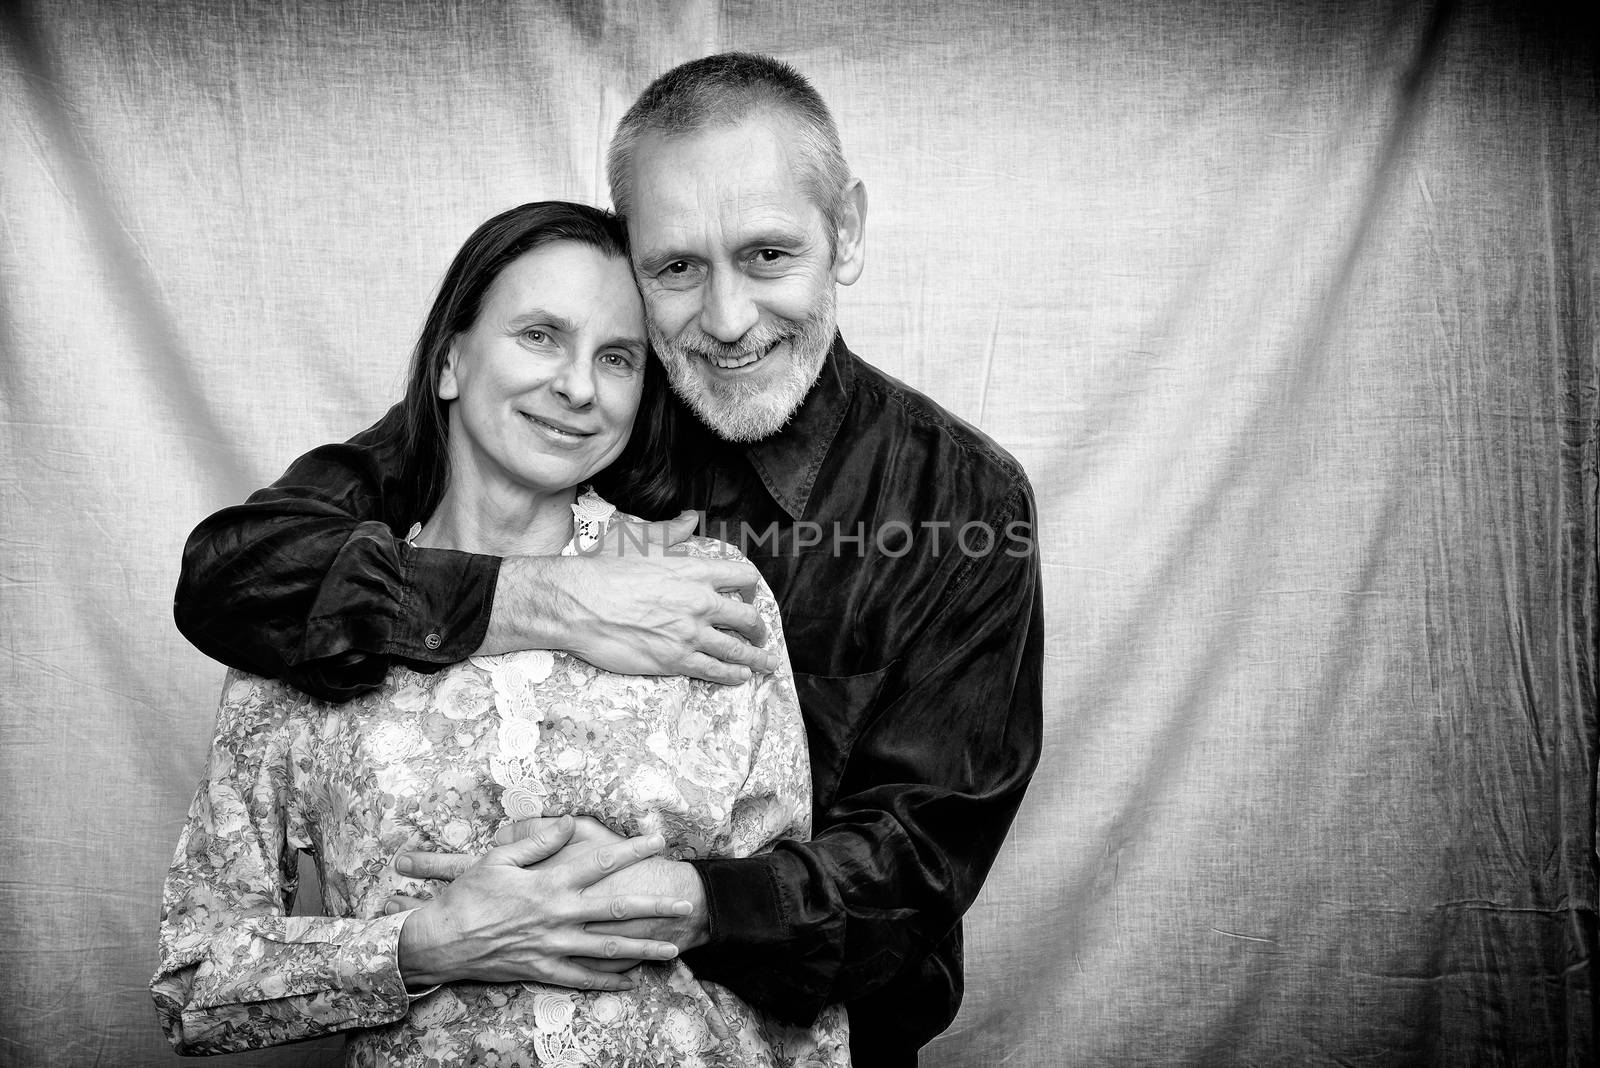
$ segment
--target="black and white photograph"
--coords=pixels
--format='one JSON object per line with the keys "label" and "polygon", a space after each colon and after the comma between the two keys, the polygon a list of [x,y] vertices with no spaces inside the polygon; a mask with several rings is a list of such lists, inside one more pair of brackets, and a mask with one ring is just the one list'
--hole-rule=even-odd
{"label": "black and white photograph", "polygon": [[1542,0],[889,0],[876,4],[734,0],[0,0],[0,1068],[158,1068],[195,1056],[270,1068],[1223,1068],[1586,1067],[1600,1055],[1594,963],[1600,952],[1600,11]]}

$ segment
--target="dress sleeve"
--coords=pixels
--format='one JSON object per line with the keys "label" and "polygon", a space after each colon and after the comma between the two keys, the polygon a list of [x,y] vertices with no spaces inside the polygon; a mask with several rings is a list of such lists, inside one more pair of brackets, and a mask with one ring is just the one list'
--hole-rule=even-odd
{"label": "dress sleeve", "polygon": [[179,629],[200,651],[233,667],[285,680],[318,697],[340,701],[377,686],[394,660],[425,671],[464,659],[483,642],[501,559],[447,550],[412,548],[397,534],[417,518],[402,487],[399,407],[346,443],[321,446],[296,460],[278,481],[252,495],[244,504],[223,509],[199,524],[186,543],[173,612]]}
{"label": "dress sleeve", "polygon": [[720,687],[717,692],[730,700],[747,699],[753,724],[750,772],[738,790],[731,812],[732,835],[727,855],[741,857],[769,851],[778,841],[809,839],[811,828],[812,785],[805,731],[776,600],[763,580],[756,591],[755,603],[769,632],[766,650],[778,656],[778,669],[744,687]]}
{"label": "dress sleeve", "polygon": [[[834,798],[817,813],[811,842],[780,841],[770,853],[749,859],[696,861],[709,899],[710,942],[684,956],[699,976],[720,982],[779,1018],[804,1023],[832,1001],[859,1001],[938,963],[934,950],[949,939],[996,857],[1041,753],[1043,625],[1038,555],[996,552],[974,560],[937,614],[904,646],[908,651],[875,686],[875,694],[853,715],[857,723]],[[1007,504],[996,529],[1033,520],[1031,494],[1023,484]],[[929,1005],[928,1016],[954,1009]]]}
{"label": "dress sleeve", "polygon": [[288,915],[296,889],[297,853],[312,848],[295,781],[296,739],[304,737],[303,722],[293,712],[305,699],[279,683],[230,671],[225,687],[207,773],[191,806],[164,889],[158,967],[150,985],[163,1028],[175,1049],[182,1054],[210,1054],[256,1048],[391,1022],[405,1014],[409,1001],[398,963],[399,932],[407,914],[361,919]]}

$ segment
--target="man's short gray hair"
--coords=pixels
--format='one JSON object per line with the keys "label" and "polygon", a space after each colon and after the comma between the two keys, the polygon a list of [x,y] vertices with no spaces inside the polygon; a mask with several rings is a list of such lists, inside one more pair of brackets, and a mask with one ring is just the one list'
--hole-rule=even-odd
{"label": "man's short gray hair", "polygon": [[673,137],[738,123],[754,113],[768,113],[787,118],[801,162],[800,182],[827,221],[830,243],[834,240],[851,177],[833,118],[823,100],[806,78],[789,65],[766,55],[735,52],[712,55],[683,64],[654,79],[622,118],[608,150],[607,176],[616,213],[626,219],[633,207],[633,163],[638,140],[646,132]]}

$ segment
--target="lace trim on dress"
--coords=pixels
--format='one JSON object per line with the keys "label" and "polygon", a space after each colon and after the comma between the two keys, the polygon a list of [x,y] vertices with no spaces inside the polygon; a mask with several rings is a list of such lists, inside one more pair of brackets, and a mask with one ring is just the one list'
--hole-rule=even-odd
{"label": "lace trim on dress", "polygon": [[[555,654],[546,650],[528,650],[520,653],[469,657],[471,663],[485,671],[491,681],[499,724],[496,754],[490,760],[491,777],[502,788],[501,805],[509,821],[544,815],[548,798],[538,770],[536,748],[540,740],[544,712],[537,691],[555,669]],[[560,555],[571,556],[592,549],[605,532],[617,509],[587,487],[572,504],[574,534]],[[588,759],[580,751],[566,750],[560,758],[569,762]],[[563,772],[581,775],[585,767],[562,767]]]}
{"label": "lace trim on dress", "polygon": [[[590,550],[604,534],[617,509],[612,504],[601,497],[591,488],[586,487],[570,507],[573,514],[573,536],[562,550],[561,555],[569,556]],[[414,548],[423,526],[421,521],[412,524],[403,540]]]}

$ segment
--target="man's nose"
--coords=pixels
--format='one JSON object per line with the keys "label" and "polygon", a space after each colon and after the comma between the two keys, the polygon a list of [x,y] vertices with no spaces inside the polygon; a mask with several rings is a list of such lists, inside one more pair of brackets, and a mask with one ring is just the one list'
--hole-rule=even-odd
{"label": "man's nose", "polygon": [[596,394],[594,359],[572,353],[562,364],[552,382],[552,389],[571,408],[584,408],[592,402]]}
{"label": "man's nose", "polygon": [[700,327],[708,335],[726,344],[736,343],[758,323],[759,311],[747,288],[746,280],[736,271],[714,272],[705,289],[699,320]]}

